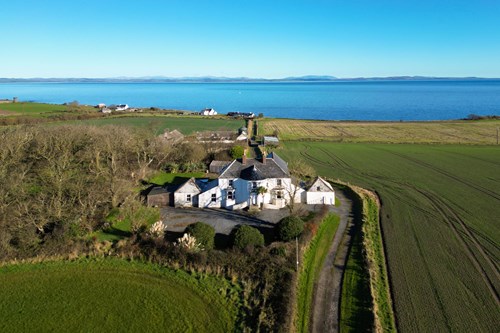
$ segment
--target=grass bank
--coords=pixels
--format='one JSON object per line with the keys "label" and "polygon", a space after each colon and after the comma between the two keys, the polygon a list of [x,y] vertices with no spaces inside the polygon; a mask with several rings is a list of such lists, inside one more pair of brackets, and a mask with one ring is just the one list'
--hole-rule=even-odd
{"label": "grass bank", "polygon": [[316,234],[309,244],[304,253],[302,260],[302,266],[299,272],[298,283],[297,303],[296,328],[296,332],[309,332],[309,324],[314,291],[314,286],[318,278],[325,259],[336,232],[339,222],[339,217],[334,215],[330,214],[321,223]]}
{"label": "grass bank", "polygon": [[0,268],[0,328],[2,332],[26,331],[79,332],[108,331],[155,331],[228,332],[237,330],[236,324],[240,296],[238,287],[226,280],[205,275],[191,275],[183,271],[167,269],[157,265],[113,259],[87,259],[69,262],[61,261],[27,264],[6,265]]}
{"label": "grass bank", "polygon": [[374,328],[376,332],[396,332],[395,320],[389,286],[387,268],[379,220],[379,206],[377,197],[371,192],[355,186],[351,186],[352,191],[358,196],[361,204],[362,218],[355,226],[350,250],[343,278],[340,318],[340,332],[349,332],[370,331]]}

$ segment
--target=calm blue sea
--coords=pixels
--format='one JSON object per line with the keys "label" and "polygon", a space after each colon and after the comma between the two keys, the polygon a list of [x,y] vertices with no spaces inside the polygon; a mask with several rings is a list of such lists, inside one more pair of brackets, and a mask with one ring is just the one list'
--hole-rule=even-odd
{"label": "calm blue sea", "polygon": [[391,81],[308,83],[16,83],[0,84],[0,99],[16,97],[23,101],[33,101],[51,103],[63,103],[76,100],[83,104],[127,104],[138,107],[158,107],[197,111],[207,107],[214,108],[221,114],[233,111],[261,113],[271,117],[340,120],[443,120],[463,118],[470,114],[488,115],[493,114],[500,114],[500,81],[496,80],[482,81]]}

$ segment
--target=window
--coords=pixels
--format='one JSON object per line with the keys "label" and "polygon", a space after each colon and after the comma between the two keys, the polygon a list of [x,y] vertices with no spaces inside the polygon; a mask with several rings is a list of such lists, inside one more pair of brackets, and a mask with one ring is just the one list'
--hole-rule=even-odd
{"label": "window", "polygon": [[211,202],[216,202],[217,197],[216,199],[216,193],[212,193],[211,198]]}
{"label": "window", "polygon": [[277,191],[277,199],[282,199],[282,191]]}
{"label": "window", "polygon": [[191,194],[187,194],[186,200],[188,201],[186,202],[191,202]]}
{"label": "window", "polygon": [[227,194],[227,198],[228,200],[232,200],[233,198],[233,192],[231,191],[230,190]]}
{"label": "window", "polygon": [[317,191],[321,191],[321,187],[319,186],[317,186]]}
{"label": "window", "polygon": [[252,182],[252,189],[256,189],[257,187],[257,182]]}
{"label": "window", "polygon": [[229,180],[229,187],[233,187],[233,180]]}
{"label": "window", "polygon": [[282,180],[281,179],[277,179],[277,186],[282,186]]}

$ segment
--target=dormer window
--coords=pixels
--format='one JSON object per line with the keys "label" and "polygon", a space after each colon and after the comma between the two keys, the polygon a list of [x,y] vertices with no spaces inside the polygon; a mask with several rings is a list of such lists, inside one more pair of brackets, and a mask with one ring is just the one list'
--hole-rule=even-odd
{"label": "dormer window", "polygon": [[252,189],[256,189],[257,187],[257,182],[252,182]]}
{"label": "dormer window", "polygon": [[281,179],[277,179],[277,186],[282,186],[282,180]]}

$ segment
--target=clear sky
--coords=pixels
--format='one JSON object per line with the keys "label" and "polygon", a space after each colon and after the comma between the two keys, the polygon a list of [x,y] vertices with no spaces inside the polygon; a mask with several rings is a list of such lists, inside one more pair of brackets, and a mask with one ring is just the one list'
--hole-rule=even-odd
{"label": "clear sky", "polygon": [[240,76],[273,78],[304,75],[330,75],[341,77],[414,75],[500,77],[500,0],[364,0],[322,0],[314,1],[276,0],[182,1],[142,0],[66,0],[62,1],[46,0],[0,0],[0,77],[106,77],[129,76]]}

